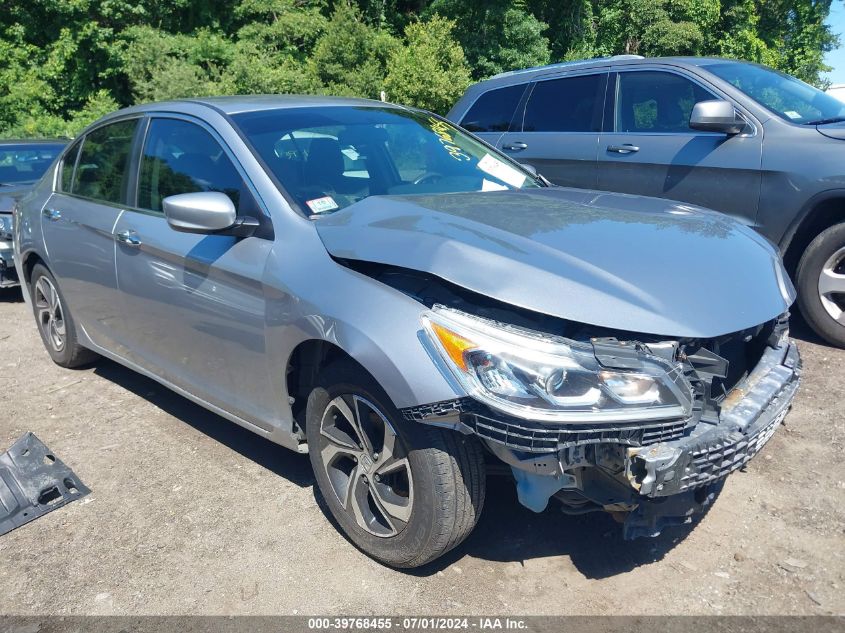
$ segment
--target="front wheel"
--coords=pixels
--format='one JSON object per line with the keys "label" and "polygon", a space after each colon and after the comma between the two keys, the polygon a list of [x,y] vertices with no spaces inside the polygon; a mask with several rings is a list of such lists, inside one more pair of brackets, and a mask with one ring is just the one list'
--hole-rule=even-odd
{"label": "front wheel", "polygon": [[383,391],[362,369],[350,362],[341,362],[326,368],[308,399],[306,428],[310,457],[318,486],[334,518],[351,541],[369,556],[394,567],[411,568],[430,562],[462,542],[473,529],[481,513],[485,491],[484,456],[476,439],[454,432],[404,420]]}
{"label": "front wheel", "polygon": [[845,222],[831,227],[819,234],[808,246],[802,257],[797,271],[798,301],[803,316],[816,333],[834,345],[845,348]]}

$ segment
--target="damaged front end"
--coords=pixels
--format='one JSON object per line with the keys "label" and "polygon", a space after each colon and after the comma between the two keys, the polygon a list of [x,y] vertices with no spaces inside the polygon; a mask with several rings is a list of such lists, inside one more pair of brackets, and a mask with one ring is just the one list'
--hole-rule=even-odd
{"label": "damaged front end", "polygon": [[789,340],[787,316],[739,332],[708,339],[674,339],[626,333],[575,340],[529,330],[435,305],[422,320],[432,358],[455,379],[466,398],[402,410],[407,419],[450,427],[478,436],[493,454],[512,468],[520,503],[537,512],[544,510],[552,496],[561,502],[565,512],[576,514],[604,510],[624,521],[624,537],[656,536],[665,526],[689,523],[715,500],[728,474],[744,466],[769,440],[786,415],[798,387],[801,365],[796,345]]}
{"label": "damaged front end", "polygon": [[12,215],[0,211],[0,288],[10,287],[19,285],[19,278],[15,266],[13,256],[12,227]]}

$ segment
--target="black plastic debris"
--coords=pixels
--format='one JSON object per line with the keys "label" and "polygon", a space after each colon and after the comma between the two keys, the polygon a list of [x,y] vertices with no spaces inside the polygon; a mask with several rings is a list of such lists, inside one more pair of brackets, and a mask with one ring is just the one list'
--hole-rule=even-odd
{"label": "black plastic debris", "polygon": [[8,532],[90,493],[90,491],[66,465],[42,442],[33,433],[28,432],[13,444],[10,449],[0,456],[0,536]]}

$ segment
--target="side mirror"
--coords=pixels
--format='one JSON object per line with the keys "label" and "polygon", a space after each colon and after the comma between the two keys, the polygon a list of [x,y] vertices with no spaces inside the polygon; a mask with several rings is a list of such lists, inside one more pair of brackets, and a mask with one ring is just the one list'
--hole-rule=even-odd
{"label": "side mirror", "polygon": [[741,133],[746,124],[738,115],[732,103],[722,100],[708,100],[696,103],[691,113],[689,123],[690,128],[703,131],[722,133],[732,135]]}
{"label": "side mirror", "polygon": [[205,234],[213,233],[245,237],[252,235],[259,226],[259,222],[253,218],[238,216],[233,203],[227,195],[219,192],[197,192],[169,196],[163,199],[162,204],[165,216],[169,224],[175,231]]}

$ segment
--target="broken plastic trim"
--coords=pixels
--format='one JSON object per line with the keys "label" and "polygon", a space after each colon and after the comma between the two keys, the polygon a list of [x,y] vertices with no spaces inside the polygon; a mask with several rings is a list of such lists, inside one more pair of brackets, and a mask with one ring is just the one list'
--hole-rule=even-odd
{"label": "broken plastic trim", "polygon": [[68,467],[42,442],[33,433],[28,432],[13,444],[10,449],[0,456],[0,536],[8,532],[90,493],[90,491]]}

